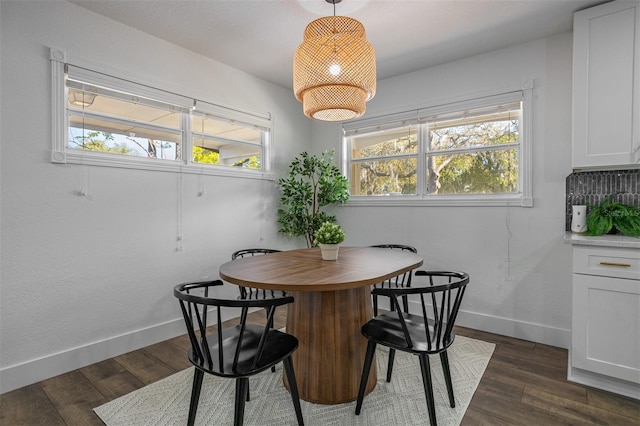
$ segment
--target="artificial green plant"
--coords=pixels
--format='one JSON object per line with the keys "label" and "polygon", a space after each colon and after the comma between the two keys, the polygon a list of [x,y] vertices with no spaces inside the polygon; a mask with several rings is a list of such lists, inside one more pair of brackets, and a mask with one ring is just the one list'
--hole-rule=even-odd
{"label": "artificial green plant", "polygon": [[314,237],[316,232],[324,222],[335,223],[335,215],[331,215],[321,209],[326,206],[345,203],[349,198],[349,183],[346,177],[342,175],[333,161],[334,150],[323,152],[321,156],[310,155],[305,151],[293,159],[289,166],[289,176],[278,179],[278,185],[282,191],[281,200],[282,207],[278,211],[278,222],[281,226],[280,231],[291,236],[304,236],[308,248],[314,246]]}
{"label": "artificial green plant", "polygon": [[345,237],[345,234],[343,230],[338,224],[330,222],[324,222],[318,230],[316,231],[315,236],[314,244],[338,244],[344,241]]}
{"label": "artificial green plant", "polygon": [[614,227],[623,234],[629,236],[640,237],[640,208],[617,202],[613,202],[613,196],[607,196],[599,205],[591,207],[587,217],[587,234],[593,236],[601,235],[610,232]]}

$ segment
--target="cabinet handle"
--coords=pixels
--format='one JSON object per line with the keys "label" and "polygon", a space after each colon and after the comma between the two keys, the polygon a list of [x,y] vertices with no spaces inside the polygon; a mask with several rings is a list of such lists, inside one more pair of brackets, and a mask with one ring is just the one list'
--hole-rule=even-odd
{"label": "cabinet handle", "polygon": [[611,262],[602,261],[601,260],[600,265],[608,266],[627,267],[631,267],[631,264],[627,263],[623,263]]}

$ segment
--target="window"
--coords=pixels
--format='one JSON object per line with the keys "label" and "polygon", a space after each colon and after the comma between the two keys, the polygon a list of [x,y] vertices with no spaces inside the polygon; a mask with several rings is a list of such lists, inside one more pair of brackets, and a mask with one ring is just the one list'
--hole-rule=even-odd
{"label": "window", "polygon": [[62,52],[52,50],[54,115],[53,162],[86,164],[205,174],[216,174],[263,178],[270,178],[268,157],[269,139],[271,131],[271,116],[245,112],[197,100],[98,72],[83,67],[65,63]]}
{"label": "window", "polygon": [[393,205],[397,204],[436,205],[514,205],[531,206],[531,175],[529,147],[530,82],[525,89],[508,93],[344,124],[344,156],[347,175],[351,183],[351,204]]}
{"label": "window", "polygon": [[65,81],[68,94],[67,99],[68,137],[66,149],[74,151],[89,151],[118,154],[158,159],[181,160],[182,136],[181,117],[185,110],[176,106],[100,87],[87,85],[86,83],[73,80],[69,74]]}
{"label": "window", "polygon": [[194,112],[191,116],[192,123],[193,157],[193,163],[205,163],[255,169],[261,169],[262,159],[262,147],[264,143],[264,131],[260,128],[213,116],[203,113]]}

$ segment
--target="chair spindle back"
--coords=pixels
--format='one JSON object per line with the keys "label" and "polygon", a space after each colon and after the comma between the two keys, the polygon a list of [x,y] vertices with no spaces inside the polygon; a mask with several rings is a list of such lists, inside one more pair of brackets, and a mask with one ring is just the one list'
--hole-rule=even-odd
{"label": "chair spindle back", "polygon": [[[273,290],[250,288],[239,286],[240,296],[241,299],[261,299],[278,297],[278,293],[286,296],[286,292],[277,292]],[[249,249],[244,249],[234,252],[231,257],[233,261],[239,258],[252,257],[258,255],[263,255],[282,251],[276,249],[254,248]]]}
{"label": "chair spindle back", "polygon": [[406,323],[408,314],[401,312],[399,298],[406,297],[414,294],[419,296],[421,307],[421,314],[424,321],[424,332],[428,351],[433,351],[448,347],[452,342],[453,327],[469,280],[468,274],[461,272],[439,271],[416,271],[415,276],[427,276],[429,285],[424,287],[415,287],[403,289],[392,289],[382,288],[374,289],[374,294],[388,296],[391,300],[400,321],[401,328],[408,347],[412,348],[414,343]]}
{"label": "chair spindle back", "polygon": [[[396,288],[411,287],[412,276],[411,272],[406,272],[404,273],[386,280],[380,283],[374,284],[374,288],[381,287],[392,288]],[[417,249],[412,246],[400,244],[378,244],[370,247],[391,249],[404,251],[408,251],[413,253],[417,253]]]}
{"label": "chair spindle back", "polygon": [[[250,356],[243,354],[243,359],[247,358],[252,359],[250,369],[255,369],[260,362],[269,330],[268,324],[272,323],[276,307],[293,302],[293,297],[288,297],[269,299],[234,300],[220,299],[209,297],[209,287],[224,285],[220,279],[214,281],[180,284],[174,288],[174,294],[179,300],[191,345],[194,360],[204,368],[223,374],[236,374],[241,360],[240,357],[242,350],[246,350],[246,345],[242,345],[245,338],[255,339],[256,336],[247,337],[245,331],[247,327],[247,317],[249,308],[263,308],[267,310],[267,323],[262,327],[255,353]],[[222,308],[231,308],[240,309],[240,324],[233,327],[237,328],[237,340],[231,353],[225,351],[223,342],[226,338],[223,326]],[[215,324],[209,324],[207,320],[209,311],[212,307],[216,309]],[[230,357],[233,361],[228,365]]]}

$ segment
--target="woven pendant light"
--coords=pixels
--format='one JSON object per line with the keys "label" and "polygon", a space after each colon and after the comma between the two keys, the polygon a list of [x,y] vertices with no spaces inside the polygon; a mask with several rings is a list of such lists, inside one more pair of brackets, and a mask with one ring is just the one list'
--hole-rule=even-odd
{"label": "woven pendant light", "polygon": [[303,103],[304,114],[311,118],[326,121],[345,121],[362,116],[366,109],[366,102],[374,97],[376,90],[376,74],[375,51],[366,38],[364,26],[357,20],[342,16],[335,16],[335,4],[342,0],[325,0],[334,5],[334,16],[323,17],[312,22],[305,29],[303,40],[295,52],[293,67],[293,88],[296,98]]}

